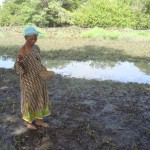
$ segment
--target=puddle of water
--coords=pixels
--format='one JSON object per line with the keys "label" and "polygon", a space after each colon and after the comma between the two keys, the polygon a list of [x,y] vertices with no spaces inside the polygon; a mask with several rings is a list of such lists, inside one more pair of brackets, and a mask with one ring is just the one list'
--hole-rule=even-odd
{"label": "puddle of water", "polygon": [[[145,83],[149,83],[150,85],[150,75],[148,75],[137,67],[134,63],[126,62],[109,62],[111,63],[97,62],[90,61],[84,62],[80,62],[72,61],[70,62],[64,66],[60,66],[56,68],[47,66],[50,69],[48,70],[53,70],[53,71],[63,75],[77,78],[93,79],[100,80],[111,80],[123,82],[130,82]],[[149,67],[150,69],[150,65],[149,63]]]}
{"label": "puddle of water", "polygon": [[[140,63],[122,62],[108,62],[88,61],[84,62],[70,61],[44,60],[42,62],[48,69],[53,71],[64,76],[79,78],[82,78],[90,80],[92,79],[99,80],[111,80],[123,82],[127,83],[128,82],[146,83],[150,84],[150,63],[148,64]],[[13,58],[12,60],[11,58],[6,59],[2,59],[0,56],[0,67],[7,68],[12,68],[14,64]]]}
{"label": "puddle of water", "polygon": [[0,57],[0,68],[5,68],[10,69],[8,68],[13,68],[14,64],[14,60],[11,58],[6,58]]}

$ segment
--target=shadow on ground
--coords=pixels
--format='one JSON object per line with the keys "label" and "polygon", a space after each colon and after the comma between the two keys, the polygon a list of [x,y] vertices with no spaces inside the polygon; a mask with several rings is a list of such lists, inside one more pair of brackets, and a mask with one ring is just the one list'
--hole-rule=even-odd
{"label": "shadow on ground", "polygon": [[[133,56],[130,55],[125,53],[125,51],[118,49],[109,48],[105,47],[91,46],[84,46],[82,47],[76,47],[71,49],[65,50],[65,49],[45,51],[41,51],[42,56],[45,58],[51,59],[66,60],[75,60],[84,61],[88,60],[107,61],[129,61],[133,62],[146,61],[146,62],[150,61],[150,58],[147,56],[143,57]],[[0,55],[6,55],[6,56],[15,58],[17,53],[17,51],[19,48],[19,46],[15,45],[17,46],[10,46],[4,47],[6,46],[0,46]]]}

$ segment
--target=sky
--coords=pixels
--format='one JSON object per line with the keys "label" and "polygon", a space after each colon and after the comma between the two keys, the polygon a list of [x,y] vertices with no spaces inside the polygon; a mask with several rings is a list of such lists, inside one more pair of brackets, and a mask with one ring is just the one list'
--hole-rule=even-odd
{"label": "sky", "polygon": [[0,5],[1,5],[4,0],[0,0]]}

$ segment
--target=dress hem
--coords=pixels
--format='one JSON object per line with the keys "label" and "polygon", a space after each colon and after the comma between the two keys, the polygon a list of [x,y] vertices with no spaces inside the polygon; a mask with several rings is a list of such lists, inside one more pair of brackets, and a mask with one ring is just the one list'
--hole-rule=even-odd
{"label": "dress hem", "polygon": [[35,117],[32,121],[30,121],[27,119],[23,117],[22,118],[23,120],[28,122],[31,123],[35,120],[34,119],[42,119],[47,116],[51,115],[51,113],[48,114],[43,116],[43,118],[37,117]]}

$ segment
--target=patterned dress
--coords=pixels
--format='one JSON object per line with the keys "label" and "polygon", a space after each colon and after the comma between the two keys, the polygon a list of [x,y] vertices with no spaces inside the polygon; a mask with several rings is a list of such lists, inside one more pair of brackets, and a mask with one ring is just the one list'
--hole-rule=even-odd
{"label": "patterned dress", "polygon": [[40,78],[39,73],[41,71],[42,67],[41,61],[39,55],[40,57],[40,53],[38,47],[39,46],[34,45],[30,53],[24,55],[22,60],[21,63],[21,67],[19,64],[18,58],[17,61],[16,60],[14,68],[16,72],[16,73],[20,75],[20,80],[21,100],[21,110],[23,117],[24,120],[29,122],[31,123],[35,118],[42,119],[43,119],[44,116],[50,115],[51,111],[50,110],[50,102],[45,81],[44,81]]}

